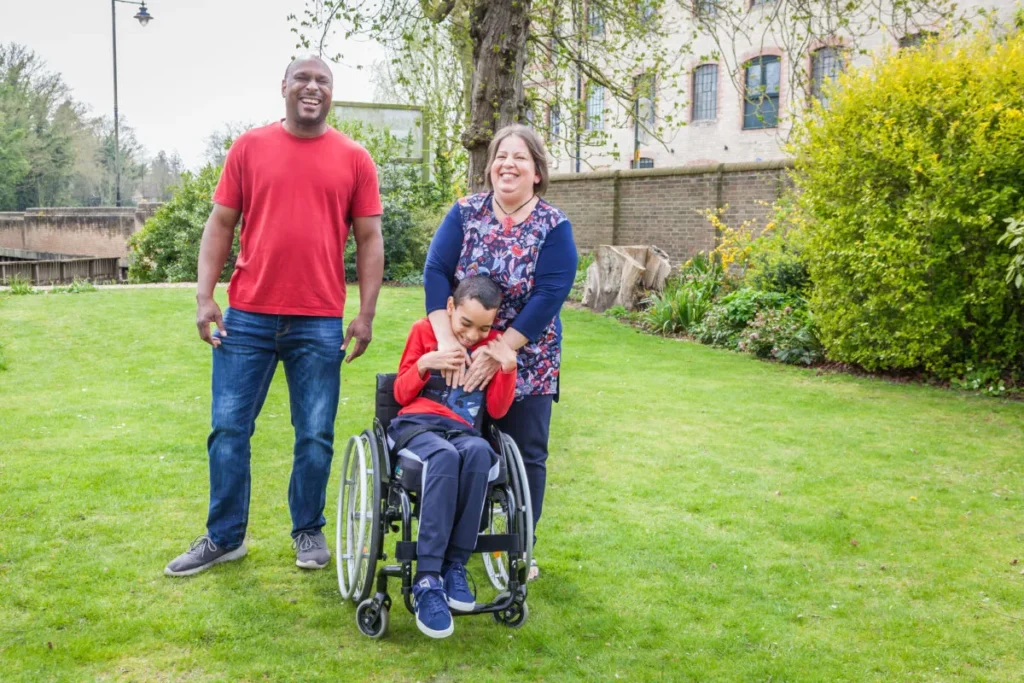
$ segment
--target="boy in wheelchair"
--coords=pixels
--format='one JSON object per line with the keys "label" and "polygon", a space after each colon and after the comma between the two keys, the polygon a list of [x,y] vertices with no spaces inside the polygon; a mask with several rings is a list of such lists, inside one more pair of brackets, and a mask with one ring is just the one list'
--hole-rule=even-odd
{"label": "boy in wheelchair", "polygon": [[491,328],[503,295],[497,285],[485,275],[464,278],[449,299],[447,308],[454,336],[470,352],[488,354],[501,364],[501,369],[486,388],[467,393],[460,387],[447,387],[439,372],[455,369],[466,363],[466,351],[458,349],[444,353],[437,351],[437,342],[427,318],[415,322],[410,331],[394,385],[394,399],[404,407],[388,428],[389,446],[400,445],[398,454],[422,462],[422,492],[417,543],[417,571],[412,584],[417,627],[425,634],[436,639],[453,634],[452,610],[467,612],[476,608],[475,597],[469,588],[465,567],[475,547],[495,453],[479,431],[485,411],[493,418],[505,416],[514,399],[517,365],[516,353],[497,339],[499,333]]}

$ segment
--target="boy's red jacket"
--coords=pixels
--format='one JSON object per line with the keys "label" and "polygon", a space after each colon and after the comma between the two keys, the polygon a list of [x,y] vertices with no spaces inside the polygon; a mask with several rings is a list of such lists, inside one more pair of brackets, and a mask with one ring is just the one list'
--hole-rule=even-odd
{"label": "boy's red jacket", "polygon": [[[422,318],[412,325],[400,363],[399,372],[394,385],[394,399],[404,407],[398,414],[433,414],[461,421],[472,426],[472,422],[441,403],[419,396],[430,376],[430,372],[421,377],[417,365],[418,361],[424,354],[437,350],[437,342],[428,318]],[[486,410],[493,419],[501,418],[507,413],[515,397],[516,371],[506,372],[500,368],[485,390],[478,390],[472,394],[486,394]],[[483,341],[472,347],[471,351],[484,346],[499,335],[498,330],[493,330]]]}

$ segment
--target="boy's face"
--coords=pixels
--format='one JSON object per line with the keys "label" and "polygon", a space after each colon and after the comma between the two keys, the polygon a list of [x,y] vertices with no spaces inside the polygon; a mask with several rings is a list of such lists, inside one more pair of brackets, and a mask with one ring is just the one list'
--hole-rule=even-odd
{"label": "boy's face", "polygon": [[452,297],[450,297],[447,306],[453,333],[460,344],[468,348],[473,346],[485,339],[490,332],[498,309],[487,309],[476,299],[468,298],[456,306]]}

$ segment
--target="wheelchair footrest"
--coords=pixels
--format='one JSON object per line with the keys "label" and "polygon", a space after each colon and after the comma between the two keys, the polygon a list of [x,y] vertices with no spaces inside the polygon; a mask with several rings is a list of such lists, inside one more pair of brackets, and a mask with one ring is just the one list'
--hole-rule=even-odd
{"label": "wheelchair footrest", "polygon": [[494,534],[492,535],[478,535],[474,553],[499,552],[515,552],[519,550],[519,534]]}
{"label": "wheelchair footrest", "polygon": [[[491,535],[478,535],[474,553],[500,552],[515,552],[519,551],[520,538],[519,534],[495,534]],[[415,561],[417,557],[417,543],[413,541],[407,542],[399,540],[396,544],[395,559],[401,562],[408,561]]]}

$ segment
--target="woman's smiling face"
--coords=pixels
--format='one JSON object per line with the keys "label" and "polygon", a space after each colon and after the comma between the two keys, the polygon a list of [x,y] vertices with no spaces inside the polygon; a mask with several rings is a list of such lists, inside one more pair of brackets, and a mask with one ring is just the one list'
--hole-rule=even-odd
{"label": "woman's smiling face", "polygon": [[533,194],[535,185],[540,181],[533,158],[525,141],[517,135],[510,135],[501,141],[490,170],[492,187],[499,196],[524,198]]}

